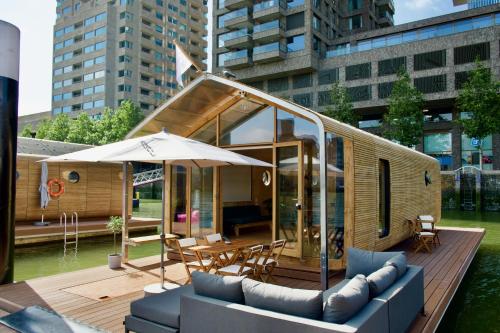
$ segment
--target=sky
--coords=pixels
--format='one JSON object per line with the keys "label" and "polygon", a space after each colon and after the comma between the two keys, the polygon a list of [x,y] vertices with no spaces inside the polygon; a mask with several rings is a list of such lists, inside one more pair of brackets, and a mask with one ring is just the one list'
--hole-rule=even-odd
{"label": "sky", "polygon": [[[0,0],[0,19],[12,23],[21,29],[20,88],[19,114],[22,115],[47,111],[51,110],[52,53],[53,27],[56,17],[55,12],[56,0]],[[466,6],[453,7],[452,0],[394,0],[396,12],[395,17],[395,24],[399,24],[445,14],[466,9]]]}

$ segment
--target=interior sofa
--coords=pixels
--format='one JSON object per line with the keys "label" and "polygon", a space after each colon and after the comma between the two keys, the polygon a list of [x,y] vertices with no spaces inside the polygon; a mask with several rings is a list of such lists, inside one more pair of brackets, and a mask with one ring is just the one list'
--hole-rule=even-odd
{"label": "interior sofa", "polygon": [[[199,272],[193,272],[193,284],[131,302],[131,314],[125,318],[125,332],[178,332],[187,333],[202,332],[206,333],[215,332],[261,333],[272,332],[310,333],[331,332],[345,333],[350,332],[387,332],[394,333],[405,332],[419,313],[423,312],[424,294],[423,267],[406,265],[406,257],[401,252],[373,252],[350,248],[348,252],[348,263],[345,279],[331,288],[323,292],[319,291],[294,289],[268,284],[241,277],[222,277]],[[366,297],[366,302],[359,303],[360,297]]]}
{"label": "interior sofa", "polygon": [[256,222],[261,222],[270,221],[272,218],[272,216],[266,215],[261,215],[261,208],[256,205],[246,205],[242,206],[233,206],[223,207],[223,219],[224,233],[227,234],[234,232],[234,226],[248,224]]}

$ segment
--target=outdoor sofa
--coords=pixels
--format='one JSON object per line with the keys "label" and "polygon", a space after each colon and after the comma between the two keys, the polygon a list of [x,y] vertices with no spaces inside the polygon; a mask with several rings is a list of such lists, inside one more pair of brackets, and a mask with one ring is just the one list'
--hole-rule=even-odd
{"label": "outdoor sofa", "polygon": [[406,257],[401,252],[372,252],[350,248],[348,252],[348,263],[345,279],[325,292],[288,288],[236,277],[223,277],[197,272],[193,273],[193,284],[131,302],[131,314],[125,318],[125,331],[160,333],[171,332],[191,333],[196,332],[233,332],[244,333],[257,332],[261,333],[272,332],[309,333],[332,332],[387,332],[394,333],[405,332],[419,313],[423,312],[424,296],[423,267],[406,265]]}

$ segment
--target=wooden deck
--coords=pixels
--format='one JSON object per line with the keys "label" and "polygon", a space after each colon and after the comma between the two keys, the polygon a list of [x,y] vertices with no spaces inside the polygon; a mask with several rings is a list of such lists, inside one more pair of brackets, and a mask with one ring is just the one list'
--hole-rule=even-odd
{"label": "wooden deck", "polygon": [[[122,322],[125,315],[129,313],[129,305],[131,301],[143,297],[142,287],[147,284],[157,282],[159,278],[159,255],[132,261],[121,270],[111,270],[104,266],[42,278],[35,279],[8,285],[0,286],[0,297],[25,306],[37,304],[51,309],[67,316],[111,332],[123,332]],[[436,328],[470,264],[484,235],[484,229],[442,228],[440,235],[442,245],[436,248],[432,254],[411,252],[409,241],[398,245],[395,249],[407,250],[409,263],[423,266],[425,274],[425,304],[426,316],[419,315],[413,324],[411,332],[433,332]],[[181,284],[186,278],[182,264],[170,259],[167,264],[166,277]],[[294,279],[286,277],[276,277],[279,284],[296,288],[319,289],[319,282]],[[342,272],[329,279],[332,285],[344,277]],[[12,331],[0,325],[0,333]],[[5,314],[0,308],[0,316]]]}

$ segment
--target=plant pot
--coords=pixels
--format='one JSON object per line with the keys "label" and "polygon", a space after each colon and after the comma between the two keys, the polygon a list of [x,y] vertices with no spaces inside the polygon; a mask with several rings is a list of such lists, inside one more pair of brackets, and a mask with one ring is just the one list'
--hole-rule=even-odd
{"label": "plant pot", "polygon": [[109,255],[108,256],[108,265],[110,269],[116,269],[121,267],[121,261],[122,257],[121,254],[111,254]]}

